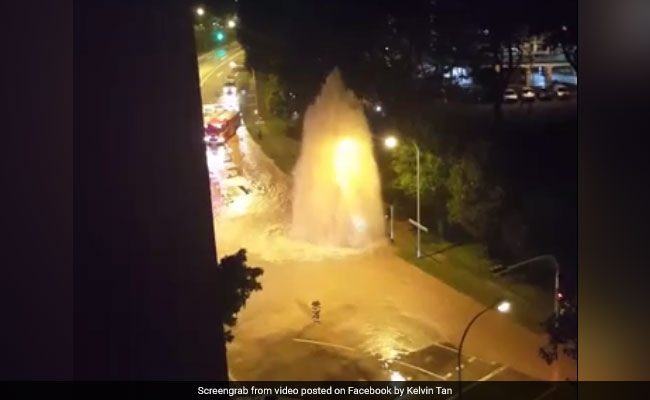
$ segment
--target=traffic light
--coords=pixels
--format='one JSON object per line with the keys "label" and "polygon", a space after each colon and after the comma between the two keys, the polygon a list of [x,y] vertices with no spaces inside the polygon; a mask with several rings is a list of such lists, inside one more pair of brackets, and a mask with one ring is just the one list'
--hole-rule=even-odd
{"label": "traffic light", "polygon": [[224,41],[225,37],[225,36],[224,32],[219,30],[220,31],[216,31],[214,35],[215,36],[215,40],[220,42]]}

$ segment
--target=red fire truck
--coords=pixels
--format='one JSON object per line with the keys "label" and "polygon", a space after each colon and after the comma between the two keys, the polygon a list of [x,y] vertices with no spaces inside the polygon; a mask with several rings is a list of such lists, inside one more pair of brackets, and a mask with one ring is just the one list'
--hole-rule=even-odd
{"label": "red fire truck", "polygon": [[237,130],[241,124],[241,117],[239,112],[233,111],[224,111],[210,115],[205,116],[206,123],[204,141],[210,146],[222,146],[230,156],[236,168],[238,173],[242,172],[241,156],[239,138],[237,135]]}
{"label": "red fire truck", "polygon": [[233,111],[222,111],[222,112],[206,116],[206,120],[204,141],[209,144],[222,144],[228,142],[232,137],[236,135],[237,128],[241,125],[241,120],[239,112]]}

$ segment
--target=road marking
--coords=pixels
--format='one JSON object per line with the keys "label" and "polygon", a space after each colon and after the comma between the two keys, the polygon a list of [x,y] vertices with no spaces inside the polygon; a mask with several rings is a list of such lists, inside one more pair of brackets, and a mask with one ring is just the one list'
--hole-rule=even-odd
{"label": "road marking", "polygon": [[[508,367],[505,365],[486,375],[482,378],[463,388],[463,393],[465,393],[469,390],[482,382],[487,380],[506,369]],[[459,394],[457,393],[451,397],[446,400],[454,400],[458,398],[459,398]]]}
{"label": "road marking", "polygon": [[443,380],[447,380],[447,378],[436,374],[432,372],[427,370],[410,364],[402,361],[397,360],[393,360],[393,362],[397,364],[415,369],[421,372],[437,378],[438,379]]}
{"label": "road marking", "polygon": [[205,74],[203,78],[201,78],[200,83],[200,87],[202,87],[208,78],[215,72],[219,69],[220,69],[222,65],[228,61],[229,61],[236,57],[242,52],[243,52],[243,49],[241,49],[234,53],[230,56],[225,58],[214,67],[209,73]]}
{"label": "road marking", "polygon": [[455,348],[439,343],[432,343],[432,345],[437,347],[446,349],[452,351],[456,353],[458,353],[458,350]]}
{"label": "road marking", "polygon": [[[446,345],[441,343],[433,343],[429,346],[434,346],[445,349],[449,350],[455,353],[459,353],[457,349]],[[469,362],[472,362],[476,360],[477,360],[481,362],[488,363],[491,365],[496,365],[496,361],[488,361],[478,357],[474,356],[471,356]],[[428,347],[424,347],[420,349],[417,351],[421,351],[427,348]]]}
{"label": "road marking", "polygon": [[468,359],[468,363],[472,363],[476,358],[477,357],[473,356]]}
{"label": "road marking", "polygon": [[485,381],[500,373],[508,367],[505,365],[503,365],[492,372],[486,375],[482,378],[478,380],[480,382]]}
{"label": "road marking", "polygon": [[297,338],[292,339],[297,342],[313,344],[338,348],[354,352],[356,352],[355,348],[351,348],[346,346],[335,344],[313,340]]}

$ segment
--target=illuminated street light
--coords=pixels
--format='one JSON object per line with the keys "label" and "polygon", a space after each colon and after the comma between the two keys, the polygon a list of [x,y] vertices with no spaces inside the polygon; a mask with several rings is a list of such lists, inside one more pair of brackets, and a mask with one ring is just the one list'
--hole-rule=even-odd
{"label": "illuminated street light", "polygon": [[375,107],[375,111],[378,113],[382,111],[382,109],[381,105],[376,105]]}
{"label": "illuminated street light", "polygon": [[[421,259],[421,231],[423,230],[427,231],[427,228],[421,224],[420,192],[420,151],[419,147],[415,141],[411,140],[411,142],[415,149],[416,153],[416,221],[409,220],[417,229],[417,238],[416,257]],[[389,136],[384,139],[384,145],[390,149],[395,148],[398,144],[397,138],[393,136]],[[391,222],[391,239],[393,239],[392,224],[392,219]],[[392,214],[392,208],[391,210],[391,216]]]}
{"label": "illuminated street light", "polygon": [[227,22],[229,28],[234,28],[236,25],[236,21],[233,19],[232,19],[228,21],[228,24]]}
{"label": "illuminated street light", "polygon": [[462,350],[465,339],[469,330],[475,321],[481,316],[491,309],[495,309],[502,313],[506,313],[510,311],[511,307],[511,303],[506,300],[500,300],[496,302],[480,311],[479,313],[474,316],[465,329],[461,338],[458,350],[458,360],[457,364],[458,374],[458,399],[462,398]]}
{"label": "illuminated street light", "polygon": [[196,10],[197,15],[199,16],[203,16],[205,12],[203,8],[199,7]]}
{"label": "illuminated street light", "polygon": [[392,136],[387,136],[384,141],[384,144],[387,148],[392,149],[394,148],[398,145],[398,141],[396,137]]}
{"label": "illuminated street light", "polygon": [[507,301],[503,301],[497,305],[497,310],[502,313],[508,313],[511,307],[511,303]]}

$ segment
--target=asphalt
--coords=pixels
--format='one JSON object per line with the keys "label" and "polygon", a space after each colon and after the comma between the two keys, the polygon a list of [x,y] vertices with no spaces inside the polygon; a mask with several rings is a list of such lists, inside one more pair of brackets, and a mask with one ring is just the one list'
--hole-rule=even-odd
{"label": "asphalt", "polygon": [[208,104],[215,103],[222,92],[222,89],[227,77],[231,72],[230,62],[233,61],[239,65],[243,65],[245,58],[245,53],[237,43],[225,48],[225,55],[221,57],[218,54],[217,49],[202,56],[199,60],[199,76],[201,88],[202,104]]}
{"label": "asphalt", "polygon": [[[378,311],[381,321],[365,321],[373,312],[376,304],[364,305],[368,297],[343,299],[342,293],[334,293],[331,301],[326,293],[321,294],[328,304],[342,302],[340,316],[330,314],[336,322],[332,331],[311,325],[300,327],[305,310],[300,299],[307,293],[317,293],[330,285],[335,292],[343,283],[336,280],[332,261],[325,262],[330,273],[321,274],[311,265],[295,260],[279,263],[270,261],[255,253],[255,233],[265,225],[274,226],[275,220],[264,221],[265,214],[250,215],[253,232],[246,224],[247,218],[217,223],[219,253],[224,254],[223,247],[240,247],[245,236],[251,264],[265,267],[264,291],[253,294],[241,315],[228,356],[232,380],[258,380],[334,380],[357,381],[390,380],[396,376],[411,381],[454,381],[457,376],[457,352],[453,344],[440,341],[440,337],[453,337],[467,318],[464,314],[474,313],[477,305],[465,299],[459,302],[455,293],[442,294],[451,290],[429,278],[422,280],[417,271],[405,270],[400,273],[393,272],[400,261],[381,255],[377,257],[364,257],[364,261],[351,261],[351,265],[369,263],[375,280],[384,281],[376,276],[380,263],[389,271],[386,282],[394,281],[394,275],[405,281],[405,289],[396,292],[394,282],[390,288],[397,293],[417,291],[428,296],[436,293],[441,298],[428,304],[438,304],[443,311],[446,300],[455,303],[458,311],[450,315],[434,316],[430,308],[421,310],[423,315],[416,319],[396,309]],[[215,103],[230,72],[230,60],[243,65],[246,55],[237,44],[229,48],[225,57],[218,57],[215,52],[201,57],[198,63],[203,104]],[[475,338],[474,345],[469,344],[462,359],[464,381],[536,380],[537,378],[500,363],[476,356],[472,350],[482,349]],[[256,145],[247,134],[254,165],[268,176],[273,166],[260,167],[269,163]],[[388,356],[372,350],[378,348],[400,349],[406,341],[420,344]],[[274,243],[264,236],[262,247],[273,250],[275,257],[283,251],[283,242]],[[413,310],[420,307],[410,294],[401,299],[399,309]],[[242,109],[250,108],[256,100],[252,93],[247,93],[243,98]],[[498,331],[503,322],[488,315],[485,319]],[[441,321],[447,321],[442,333],[430,330]],[[387,300],[382,288],[377,294],[384,307]],[[518,348],[531,348],[528,337]],[[365,313],[355,320],[355,308]],[[482,341],[493,344],[493,339],[487,336]],[[405,275],[416,275],[407,284]],[[369,337],[357,341],[355,335]],[[483,347],[482,353],[494,354]],[[367,277],[359,272],[361,282]],[[281,287],[274,289],[276,281]],[[414,288],[421,283],[424,288]],[[397,339],[390,337],[395,332]],[[522,335],[511,333],[518,338]]]}

